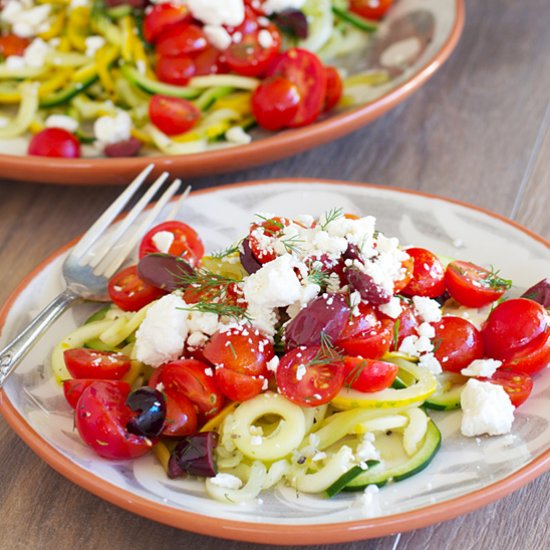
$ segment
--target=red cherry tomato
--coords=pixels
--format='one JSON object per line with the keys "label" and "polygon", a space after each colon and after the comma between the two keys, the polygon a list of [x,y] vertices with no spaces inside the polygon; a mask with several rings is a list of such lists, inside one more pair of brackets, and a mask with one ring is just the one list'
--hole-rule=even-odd
{"label": "red cherry tomato", "polygon": [[274,61],[269,70],[268,76],[284,76],[297,86],[301,99],[299,110],[289,127],[295,127],[304,126],[314,122],[323,110],[327,86],[325,69],[318,57],[313,53],[303,49],[293,48],[283,53]]}
{"label": "red cherry tomato", "polygon": [[518,407],[528,399],[533,387],[533,382],[530,376],[525,373],[519,373],[499,368],[490,379],[484,378],[479,378],[479,380],[486,381],[502,386],[511,399],[512,404],[516,407]]}
{"label": "red cherry tomato", "polygon": [[28,155],[61,158],[80,158],[80,143],[71,133],[64,129],[58,128],[46,128],[33,136],[30,141],[28,148]]}
{"label": "red cherry tomato", "polygon": [[365,18],[378,20],[382,18],[393,4],[393,0],[350,0],[350,10],[360,16]]}
{"label": "red cherry tomato", "polygon": [[[398,350],[403,340],[408,336],[413,335],[417,335],[417,328],[421,322],[418,317],[415,309],[411,303],[405,300],[401,300],[402,312],[396,320],[393,329],[391,350],[396,351]],[[385,316],[381,313],[378,313],[384,318],[391,319]]]}
{"label": "red cherry tomato", "polygon": [[258,261],[263,264],[270,262],[276,258],[277,254],[272,247],[265,247],[262,243],[265,237],[270,238],[274,238],[280,236],[284,228],[290,224],[290,219],[279,217],[274,217],[259,224],[252,224],[250,228],[248,240],[249,240],[249,245],[253,254]]}
{"label": "red cherry tomato", "polygon": [[184,5],[178,5],[167,3],[161,3],[150,6],[150,11],[146,14],[143,25],[143,32],[145,39],[149,42],[153,42],[169,28],[176,24],[192,20],[188,7]]}
{"label": "red cherry tomato", "polygon": [[181,23],[172,26],[164,31],[161,35],[157,37],[155,48],[157,55],[161,56],[178,57],[196,53],[205,49],[208,44],[207,38],[201,28],[194,24]]}
{"label": "red cherry tomato", "polygon": [[299,347],[285,354],[281,359],[276,372],[276,380],[280,392],[291,401],[303,407],[315,407],[329,402],[335,397],[343,386],[344,378],[344,371],[341,363],[333,363],[321,361],[317,362],[315,360],[319,355],[319,347]]}
{"label": "red cherry tomato", "polygon": [[343,92],[343,83],[339,73],[335,67],[325,67],[326,81],[326,92],[323,111],[328,111],[335,107],[341,99]]}
{"label": "red cherry tomato", "polygon": [[362,392],[376,392],[388,388],[394,381],[399,370],[397,365],[384,361],[368,359],[364,359],[360,357],[346,357],[344,361],[344,371],[345,373],[344,386],[349,387]]}
{"label": "red cherry tomato", "polygon": [[193,104],[189,101],[181,98],[172,97],[160,95],[153,95],[149,103],[149,116],[152,123],[163,132],[170,136],[184,133],[193,128],[201,117],[200,110]]}
{"label": "red cherry tomato", "polygon": [[531,300],[523,298],[507,300],[500,304],[490,313],[482,332],[486,354],[490,357],[503,360],[510,359],[516,354],[527,348],[531,344],[536,345],[541,344],[550,330],[548,323],[548,315],[543,306]]}
{"label": "red cherry tomato", "polygon": [[28,39],[20,37],[14,34],[8,34],[0,37],[0,56],[6,58],[12,56],[21,56],[24,52],[30,42]]}
{"label": "red cherry tomato", "polygon": [[238,372],[229,368],[218,368],[215,372],[215,376],[216,382],[222,393],[227,397],[233,401],[242,402],[252,398],[257,395],[262,391],[266,379],[263,375],[257,376],[252,376]]}
{"label": "red cherry tomato", "polygon": [[247,10],[247,16],[244,23],[234,29],[233,38],[238,32],[242,38],[237,42],[233,41],[224,53],[225,61],[231,70],[241,75],[254,77],[263,75],[280,50],[282,41],[280,32],[276,26],[270,23],[261,28],[254,14]]}
{"label": "red cherry tomato", "polygon": [[208,371],[208,365],[193,359],[182,359],[165,364],[160,375],[160,379],[167,393],[178,392],[188,398],[195,406],[198,410],[200,417],[204,420],[216,415],[220,411],[223,406],[224,400],[223,396],[216,384],[213,373]]}
{"label": "red cherry tomato", "polygon": [[361,335],[373,330],[379,330],[381,326],[377,313],[371,305],[361,302],[357,307],[358,311],[358,315],[352,314],[338,338],[343,340]]}
{"label": "red cherry tomato", "polygon": [[220,51],[209,45],[205,49],[193,55],[192,57],[195,68],[195,75],[197,76],[215,74],[227,72],[223,55]]}
{"label": "red cherry tomato", "polygon": [[125,403],[129,393],[129,388],[122,385],[118,382],[98,380],[85,389],[79,399],[75,413],[75,425],[81,437],[86,444],[93,448],[96,453],[104,458],[111,459],[127,459],[140,457],[145,454],[151,449],[152,443],[148,438],[130,433],[126,428],[127,423],[135,414]]}
{"label": "red cherry tomato", "polygon": [[190,226],[182,222],[176,221],[169,221],[157,225],[150,230],[142,239],[139,250],[139,259],[148,254],[160,252],[154,241],[156,235],[161,232],[167,232],[173,234],[173,240],[167,252],[169,254],[185,258],[191,265],[195,266],[204,254],[204,246],[197,232]]}
{"label": "red cherry tomato", "polygon": [[409,248],[406,251],[413,260],[414,265],[412,277],[407,286],[400,291],[404,296],[421,296],[433,298],[439,296],[444,293],[445,289],[444,274],[444,269],[438,258],[431,252],[422,248]]}
{"label": "red cherry tomato", "polygon": [[[64,381],[63,382],[63,389],[65,397],[69,405],[74,409],[76,409],[78,401],[85,389],[97,381],[97,379],[69,379]],[[129,393],[131,388],[129,384],[125,382],[112,380],[111,384],[121,388],[122,391]]]}
{"label": "red cherry tomato", "polygon": [[459,372],[473,361],[477,359],[481,359],[484,355],[483,348],[483,343],[480,331],[471,323],[465,319],[453,316],[445,316],[438,322],[433,324],[435,331],[435,335],[433,341],[435,349],[434,354],[437,359],[440,363],[443,370],[453,372]]}
{"label": "red cherry tomato", "polygon": [[279,76],[266,79],[255,90],[252,97],[252,111],[259,125],[268,130],[273,131],[288,127],[294,119],[298,111],[300,102],[300,96],[297,88],[291,81],[284,77]]}
{"label": "red cherry tomato", "polygon": [[64,351],[64,361],[67,369],[73,378],[78,379],[83,379],[87,378],[92,379],[117,380],[121,378],[130,370],[131,364],[130,357],[121,353],[117,353],[84,348],[72,348]]}
{"label": "red cherry tomato", "polygon": [[136,311],[155,300],[164,295],[165,292],[144,282],[139,276],[137,272],[137,266],[129,266],[113,276],[110,280],[108,286],[109,295],[112,301],[121,309],[125,311]]}
{"label": "red cherry tomato", "polygon": [[548,334],[542,343],[539,343],[538,339],[533,343],[515,354],[509,359],[504,361],[501,368],[508,368],[516,372],[522,372],[528,374],[535,374],[550,365],[550,330]]}
{"label": "red cherry tomato", "polygon": [[394,321],[387,319],[383,319],[380,324],[372,329],[347,339],[338,339],[335,343],[336,346],[344,351],[346,355],[353,356],[358,356],[370,359],[379,359],[390,350],[393,342],[393,337]]}
{"label": "red cherry tomato", "polygon": [[182,86],[186,85],[191,78],[195,75],[195,65],[190,56],[181,56],[179,57],[162,57],[158,58],[155,69],[156,75],[160,81],[176,85]]}
{"label": "red cherry tomato", "polygon": [[511,285],[510,281],[505,280],[498,277],[489,271],[470,262],[454,261],[447,266],[445,274],[445,283],[448,291],[455,300],[464,306],[477,308],[482,307],[499,299]]}
{"label": "red cherry tomato", "polygon": [[411,256],[402,262],[402,274],[400,279],[394,281],[394,293],[398,293],[402,291],[409,283],[413,277],[414,269],[414,261]]}

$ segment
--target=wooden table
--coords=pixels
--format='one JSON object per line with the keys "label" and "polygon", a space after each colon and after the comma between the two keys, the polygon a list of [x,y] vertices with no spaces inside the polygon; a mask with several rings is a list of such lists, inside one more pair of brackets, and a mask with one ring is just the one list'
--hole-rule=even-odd
{"label": "wooden table", "polygon": [[[506,215],[549,239],[550,163],[550,5],[549,0],[468,0],[466,26],[461,42],[447,64],[426,86],[400,107],[355,134],[294,158],[239,173],[191,181],[195,188],[243,180],[297,176],[319,177],[363,181],[420,190],[464,200]],[[222,541],[163,526],[114,507],[65,480],[34,455],[4,422],[0,419],[0,549],[131,548],[135,550],[170,547],[252,549],[261,545]],[[85,229],[121,190],[117,188],[77,188],[31,185],[2,181],[0,188],[0,300],[2,303],[21,278],[50,253]],[[546,475],[503,500],[460,518],[417,531],[360,543],[337,545],[333,548],[366,549],[427,549],[458,548],[543,550],[550,547],[550,475]]]}

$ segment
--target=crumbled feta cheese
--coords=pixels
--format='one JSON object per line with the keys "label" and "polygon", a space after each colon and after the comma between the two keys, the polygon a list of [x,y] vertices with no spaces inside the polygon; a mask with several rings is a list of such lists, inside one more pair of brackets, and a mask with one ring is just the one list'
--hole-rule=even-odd
{"label": "crumbled feta cheese", "polygon": [[396,319],[401,315],[402,309],[400,300],[396,297],[392,297],[388,303],[382,304],[378,306],[379,311],[391,318]]}
{"label": "crumbled feta cheese", "polygon": [[307,371],[307,367],[303,364],[299,364],[296,370],[295,376],[297,381],[301,381],[305,375]]}
{"label": "crumbled feta cheese", "polygon": [[435,328],[430,324],[426,322],[424,322],[419,325],[416,330],[417,330],[418,334],[420,337],[424,337],[430,339],[435,337]]}
{"label": "crumbled feta cheese", "polygon": [[230,142],[235,144],[242,145],[250,143],[252,139],[251,135],[246,132],[242,127],[238,126],[233,126],[226,131],[225,136],[226,140]]}
{"label": "crumbled feta cheese", "polygon": [[254,435],[250,440],[250,444],[254,446],[261,446],[263,443],[263,437],[260,435]]}
{"label": "crumbled feta cheese", "polygon": [[98,35],[93,35],[95,36],[90,36],[85,39],[85,44],[86,48],[85,55],[89,57],[95,57],[95,54],[104,46],[106,42],[103,37]]}
{"label": "crumbled feta cheese", "polygon": [[427,297],[413,296],[413,302],[414,306],[418,314],[422,319],[424,321],[428,323],[437,322],[441,320],[442,315],[441,308],[438,302]]}
{"label": "crumbled feta cheese", "polygon": [[175,238],[173,233],[169,231],[159,231],[152,237],[152,241],[155,246],[159,252],[164,253],[168,253],[170,248],[173,243]]}
{"label": "crumbled feta cheese", "polygon": [[300,311],[302,309],[319,294],[320,290],[320,286],[313,283],[302,286],[300,298],[292,304],[287,308],[287,313],[291,319],[295,317]]}
{"label": "crumbled feta cheese", "polygon": [[113,144],[118,142],[127,140],[131,137],[132,122],[130,115],[126,112],[121,110],[114,116],[109,116],[107,115],[97,118],[94,124],[94,134],[98,142],[103,145]]}
{"label": "crumbled feta cheese", "polygon": [[363,462],[370,460],[380,460],[380,453],[373,444],[374,438],[372,433],[366,433],[362,440],[357,447],[355,452],[355,456],[358,461]]}
{"label": "crumbled feta cheese", "polygon": [[12,56],[7,57],[5,62],[8,69],[12,70],[16,70],[21,69],[26,67],[25,59],[21,56],[12,55]]}
{"label": "crumbled feta cheese", "polygon": [[208,25],[225,25],[234,27],[239,25],[244,21],[245,15],[245,9],[243,0],[188,0],[187,4],[194,18]]}
{"label": "crumbled feta cheese", "polygon": [[279,363],[279,357],[275,355],[272,359],[267,362],[267,369],[272,372],[276,373]]}
{"label": "crumbled feta cheese", "polygon": [[258,42],[262,48],[266,49],[270,48],[273,44],[274,41],[271,32],[266,29],[262,29],[258,34]]}
{"label": "crumbled feta cheese", "polygon": [[471,376],[478,377],[476,376],[491,378],[498,368],[502,365],[502,361],[491,359],[478,359],[473,361],[465,368],[461,370],[461,374],[465,376]]}
{"label": "crumbled feta cheese", "polygon": [[288,9],[301,9],[304,5],[306,0],[265,0],[262,6],[264,12],[268,15],[281,12]]}
{"label": "crumbled feta cheese", "polygon": [[47,55],[51,51],[51,47],[45,41],[40,38],[35,38],[26,48],[23,54],[26,66],[30,67],[39,68],[45,64]]}
{"label": "crumbled feta cheese", "polygon": [[201,332],[197,331],[190,334],[187,339],[186,343],[189,348],[194,348],[194,349],[202,347],[208,340],[208,336],[207,336]]}
{"label": "crumbled feta cheese", "polygon": [[381,510],[379,498],[379,489],[377,485],[371,484],[366,487],[364,491],[359,500],[362,510],[366,517],[375,517],[381,515]]}
{"label": "crumbled feta cheese", "polygon": [[514,408],[508,395],[502,386],[488,382],[484,382],[471,378],[467,383],[461,394],[461,406],[463,413],[461,427],[462,434],[469,437],[477,436],[482,434],[497,435],[505,434],[510,432],[514,418]]}
{"label": "crumbled feta cheese", "polygon": [[223,473],[218,473],[215,477],[209,478],[210,483],[217,486],[227,489],[236,490],[240,489],[242,486],[242,481],[237,477],[231,474]]}
{"label": "crumbled feta cheese", "polygon": [[203,30],[209,43],[217,49],[222,51],[227,49],[231,45],[232,41],[232,37],[223,26],[219,25],[204,25]]}
{"label": "crumbled feta cheese", "polygon": [[78,129],[79,123],[76,119],[66,115],[53,114],[48,117],[45,121],[45,128],[60,128],[72,133],[73,133]]}
{"label": "crumbled feta cheese", "polygon": [[188,334],[188,328],[187,321],[189,313],[186,309],[187,305],[181,297],[171,294],[161,298],[150,306],[136,334],[135,350],[137,359],[146,364],[155,367],[180,357],[183,351],[184,342]]}
{"label": "crumbled feta cheese", "polygon": [[418,367],[425,368],[433,374],[439,374],[443,371],[441,365],[438,360],[433,353],[429,352],[421,355],[419,359]]}
{"label": "crumbled feta cheese", "polygon": [[29,38],[34,36],[49,29],[49,23],[48,19],[51,11],[51,4],[34,5],[32,1],[26,0],[8,0],[0,11],[0,21],[9,24],[13,33],[22,38]]}

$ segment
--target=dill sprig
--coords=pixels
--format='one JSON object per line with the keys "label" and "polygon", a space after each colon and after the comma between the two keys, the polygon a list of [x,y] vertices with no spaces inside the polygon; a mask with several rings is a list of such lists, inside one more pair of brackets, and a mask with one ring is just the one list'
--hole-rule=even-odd
{"label": "dill sprig", "polygon": [[485,283],[489,285],[490,288],[498,290],[504,289],[507,290],[512,287],[512,280],[505,279],[500,277],[499,276],[500,271],[495,269],[491,264],[491,268],[488,275],[484,280]]}
{"label": "dill sprig", "polygon": [[221,275],[204,268],[199,268],[190,273],[182,271],[181,273],[176,276],[183,286],[191,286],[194,291],[199,295],[208,293],[209,298],[210,297],[217,292],[222,295],[227,292],[227,287],[240,281],[236,279]]}
{"label": "dill sprig", "polygon": [[222,259],[239,252],[239,247],[241,243],[241,241],[240,241],[236,244],[228,247],[224,249],[219,250],[212,253],[211,256],[216,259]]}
{"label": "dill sprig", "polygon": [[320,224],[321,230],[325,231],[329,224],[343,216],[343,212],[342,208],[333,208],[324,214],[324,221]]}
{"label": "dill sprig", "polygon": [[399,317],[395,322],[394,326],[393,327],[393,342],[392,346],[394,351],[398,351],[399,335],[400,327],[401,323],[401,319]]}
{"label": "dill sprig", "polygon": [[294,235],[279,241],[283,244],[288,254],[297,253],[301,250],[300,244],[304,242],[298,235]]}
{"label": "dill sprig", "polygon": [[221,317],[228,317],[237,320],[245,319],[249,321],[251,320],[247,313],[245,308],[235,305],[229,304],[222,302],[200,301],[186,308],[177,308],[187,311],[198,311],[204,313],[211,313],[219,315]]}
{"label": "dill sprig", "polygon": [[318,351],[314,357],[309,363],[310,366],[321,365],[326,365],[336,363],[341,363],[344,359],[343,351],[336,347],[329,336],[323,331],[320,332],[320,346]]}
{"label": "dill sprig", "polygon": [[308,282],[312,284],[316,284],[323,288],[327,286],[329,282],[330,278],[330,274],[328,272],[316,267],[310,267],[308,275]]}
{"label": "dill sprig", "polygon": [[363,371],[367,366],[367,361],[363,358],[347,375],[344,381],[344,385],[348,388],[351,388],[359,379]]}

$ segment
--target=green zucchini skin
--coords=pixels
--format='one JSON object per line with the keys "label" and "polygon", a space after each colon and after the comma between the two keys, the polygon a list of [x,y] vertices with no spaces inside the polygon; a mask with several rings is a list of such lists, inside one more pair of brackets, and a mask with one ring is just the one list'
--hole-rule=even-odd
{"label": "green zucchini skin", "polygon": [[453,387],[448,391],[437,394],[433,394],[424,402],[423,406],[428,409],[443,411],[454,410],[460,408],[460,403],[461,393],[464,386],[463,385],[459,385]]}
{"label": "green zucchini skin", "polygon": [[98,76],[94,75],[83,82],[75,83],[57,92],[51,94],[43,98],[40,102],[40,107],[44,108],[57,106],[66,103],[79,94],[83,92],[98,80]]}
{"label": "green zucchini skin", "polygon": [[[355,466],[344,474],[335,482],[329,487],[325,491],[326,496],[332,497],[344,490],[346,486],[358,476],[366,471],[359,466]],[[370,460],[366,462],[369,469],[375,466],[380,462],[377,460]]]}

